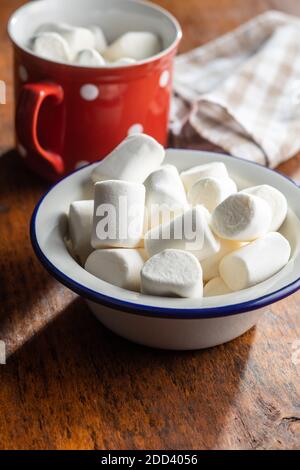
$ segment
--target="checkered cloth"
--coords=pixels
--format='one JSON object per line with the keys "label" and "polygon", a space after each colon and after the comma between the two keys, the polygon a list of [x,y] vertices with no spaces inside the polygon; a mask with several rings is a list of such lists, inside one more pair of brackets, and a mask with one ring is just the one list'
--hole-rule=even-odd
{"label": "checkered cloth", "polygon": [[269,11],[257,17],[233,31],[205,45],[180,56],[176,59],[174,78],[175,95],[171,109],[171,129],[175,134],[179,134],[184,124],[188,121],[196,131],[208,140],[223,148],[231,154],[274,167],[292,156],[300,150],[300,18],[273,11]]}

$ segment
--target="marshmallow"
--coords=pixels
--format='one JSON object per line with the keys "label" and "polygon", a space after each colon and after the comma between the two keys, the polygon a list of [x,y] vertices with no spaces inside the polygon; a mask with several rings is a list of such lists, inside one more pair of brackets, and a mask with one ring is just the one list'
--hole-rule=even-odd
{"label": "marshmallow", "polygon": [[91,177],[94,182],[110,179],[125,180],[139,183],[143,183],[150,173],[159,168],[164,158],[165,154],[164,148],[150,136],[143,134],[134,134],[125,139],[104,159],[99,163],[93,171]]}
{"label": "marshmallow", "polygon": [[78,257],[82,264],[83,264],[92,250],[91,241],[90,243],[93,222],[94,200],[83,200],[81,201],[76,201],[70,204],[69,215],[69,233],[71,245],[71,251]]}
{"label": "marshmallow", "polygon": [[[96,41],[94,35],[90,30],[86,28],[68,25],[64,23],[53,24],[52,22],[47,24],[43,25],[38,29],[39,33],[38,36],[42,36],[46,35],[43,42],[45,49],[49,50],[51,46],[50,40],[48,34],[59,34],[61,38],[65,40],[69,46],[70,54],[69,60],[74,58],[78,52],[84,49],[90,49],[95,47]],[[50,58],[55,59],[55,57],[53,56]],[[49,42],[47,47],[47,41]]]}
{"label": "marshmallow", "polygon": [[205,218],[205,221],[206,219],[208,225],[210,226],[211,224],[211,215],[210,213],[205,206],[201,205],[197,205],[202,207],[201,208],[201,209]]}
{"label": "marshmallow", "polygon": [[102,54],[107,47],[107,42],[104,34],[103,31],[99,25],[90,25],[86,27],[93,33],[95,40],[95,47],[100,54]]}
{"label": "marshmallow", "polygon": [[144,218],[145,188],[143,184],[117,180],[108,180],[95,184],[95,198],[93,224],[91,243],[94,248],[111,247],[126,247],[130,248],[134,247],[141,246],[142,242]]}
{"label": "marshmallow", "polygon": [[222,162],[212,162],[205,164],[196,166],[184,171],[180,175],[181,177],[187,192],[191,189],[192,185],[202,178],[207,177],[213,177],[218,178],[222,180],[229,178],[227,170],[225,164]]}
{"label": "marshmallow", "polygon": [[170,297],[175,296],[188,298],[191,297],[197,297],[201,298],[203,295],[203,287],[201,266],[197,259],[191,253],[180,250],[168,249],[151,257],[144,265],[141,272],[141,287],[142,293]]}
{"label": "marshmallow", "polygon": [[146,233],[144,238],[145,248],[150,257],[168,248],[191,251],[200,261],[205,258],[214,254],[219,250],[219,243],[214,236],[209,227],[207,219],[207,213],[203,206],[198,206],[188,210],[182,214],[177,216],[172,220],[153,228]]}
{"label": "marshmallow", "polygon": [[78,53],[75,58],[73,63],[78,65],[94,67],[107,65],[106,64],[106,63],[102,56],[100,54],[96,49],[84,49]]}
{"label": "marshmallow", "polygon": [[254,195],[259,197],[265,200],[269,206],[271,211],[272,217],[270,228],[269,231],[277,231],[285,220],[287,213],[287,201],[284,195],[274,187],[265,184],[260,186],[250,187],[240,192],[243,193]]}
{"label": "marshmallow", "polygon": [[161,45],[159,40],[157,36],[150,32],[127,32],[113,42],[103,53],[106,60],[113,62],[117,60],[121,59],[125,57],[129,57],[138,60],[142,60],[152,56],[160,52],[161,50]]}
{"label": "marshmallow", "polygon": [[88,272],[105,281],[122,288],[134,291],[140,291],[140,273],[146,259],[145,251],[141,249],[103,249],[92,252],[89,256],[85,264],[85,268]]}
{"label": "marshmallow", "polygon": [[289,243],[282,235],[277,232],[269,232],[269,233],[224,257],[220,263],[219,269],[220,275],[228,287],[234,291],[245,289],[261,282],[269,278],[283,268],[288,262],[290,256],[291,250]]}
{"label": "marshmallow", "polygon": [[203,293],[204,293],[204,297],[206,297],[224,295],[232,292],[220,277],[216,277],[212,279],[205,285]]}
{"label": "marshmallow", "polygon": [[74,27],[66,23],[62,22],[52,23],[54,22],[50,22],[48,23],[44,23],[42,24],[36,29],[35,34],[37,35],[42,33],[46,33],[53,32],[60,34],[68,31],[72,31]]}
{"label": "marshmallow", "polygon": [[107,63],[108,66],[111,67],[117,67],[125,65],[131,65],[136,63],[137,61],[134,59],[126,57],[123,58],[118,60],[111,63]]}
{"label": "marshmallow", "polygon": [[37,35],[33,40],[32,45],[32,49],[35,54],[46,59],[62,62],[69,62],[71,57],[71,51],[69,46],[66,40],[62,36],[55,32],[45,32]]}
{"label": "marshmallow", "polygon": [[95,38],[93,34],[89,29],[80,27],[74,27],[69,30],[63,31],[59,34],[66,40],[70,47],[71,53],[72,58],[74,58],[78,52],[84,49],[91,49],[95,48]]}
{"label": "marshmallow", "polygon": [[271,221],[271,211],[269,205],[261,198],[247,194],[238,193],[230,196],[217,206],[212,215],[212,230],[221,238],[232,240],[245,241],[251,241],[263,235],[269,230]]}
{"label": "marshmallow", "polygon": [[204,281],[208,281],[214,278],[219,276],[219,265],[222,258],[226,255],[240,248],[245,244],[235,241],[219,239],[220,246],[219,250],[213,255],[201,261],[201,264],[203,273],[203,277]]}
{"label": "marshmallow", "polygon": [[198,204],[202,204],[211,212],[224,200],[230,195],[237,192],[237,188],[235,183],[232,179],[228,178],[221,179],[213,177],[204,177],[194,183],[188,192],[188,200],[193,206]]}
{"label": "marshmallow", "polygon": [[146,208],[149,219],[150,216],[152,221],[148,220],[150,226],[157,225],[162,223],[163,215],[166,211],[166,216],[177,215],[188,209],[188,204],[183,184],[176,167],[172,165],[168,164],[151,173],[147,178],[144,183],[146,190]]}

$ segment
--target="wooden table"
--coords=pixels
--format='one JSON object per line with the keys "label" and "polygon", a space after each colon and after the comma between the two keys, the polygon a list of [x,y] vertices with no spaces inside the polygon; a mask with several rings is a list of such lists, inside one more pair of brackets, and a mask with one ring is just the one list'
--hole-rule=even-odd
{"label": "wooden table", "polygon": [[[13,148],[11,49],[4,29],[10,13],[21,4],[21,0],[0,0],[0,78],[7,82],[7,105],[0,105],[0,241],[0,338],[5,340],[9,354],[14,353],[0,369],[0,447],[4,449],[185,449],[277,449],[300,448],[300,397],[299,390],[300,356],[294,348],[300,339],[300,293],[273,305],[257,326],[242,337],[228,344],[210,350],[191,352],[162,352],[134,345],[110,333],[95,320],[82,300],[50,277],[35,258],[29,242],[28,227],[31,210],[48,186],[26,170]],[[300,3],[295,0],[160,0],[161,4],[175,14],[181,23],[185,34],[180,51],[185,51],[229,30],[260,12],[274,7],[300,15]],[[300,181],[300,155],[281,166],[279,170]],[[212,148],[197,136],[186,134],[175,145],[195,148]]]}

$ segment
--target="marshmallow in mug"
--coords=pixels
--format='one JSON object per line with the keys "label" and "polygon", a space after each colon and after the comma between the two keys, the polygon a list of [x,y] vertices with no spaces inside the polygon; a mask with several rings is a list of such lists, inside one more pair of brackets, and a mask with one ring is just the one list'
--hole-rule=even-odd
{"label": "marshmallow in mug", "polygon": [[[91,49],[95,48],[96,42],[93,32],[86,28],[68,25],[64,23],[48,23],[40,26],[37,30],[32,42],[32,49],[37,55],[54,60],[69,62],[73,60],[78,52],[85,49]],[[61,52],[62,51],[58,47],[59,44],[67,44],[67,49],[68,53],[64,57]],[[59,41],[58,36],[61,40]]]}
{"label": "marshmallow in mug", "polygon": [[142,60],[157,54],[161,51],[161,45],[158,37],[153,32],[127,32],[118,38],[103,51],[104,58],[109,62],[113,62],[121,59],[125,57],[129,57],[136,60]]}
{"label": "marshmallow in mug", "polygon": [[100,26],[98,25],[90,25],[86,27],[91,31],[94,36],[95,44],[95,48],[101,55],[103,52],[107,47],[107,41],[105,36]]}
{"label": "marshmallow in mug", "polygon": [[69,45],[65,39],[59,34],[55,32],[46,32],[37,35],[34,39],[32,43],[32,49],[34,53],[43,58],[61,62],[71,62],[71,51]]}
{"label": "marshmallow in mug", "polygon": [[112,67],[118,67],[124,65],[131,65],[137,62],[135,59],[127,57],[125,57],[110,63],[106,63],[107,66]]}
{"label": "marshmallow in mug", "polygon": [[85,66],[94,67],[101,66],[105,66],[105,61],[99,52],[95,49],[83,49],[76,55],[74,60],[73,63],[78,65]]}
{"label": "marshmallow in mug", "polygon": [[140,291],[140,276],[141,270],[147,258],[144,249],[137,249],[113,248],[111,249],[98,249],[91,253],[87,259],[85,265],[85,270],[102,280],[122,288],[134,291]]}
{"label": "marshmallow in mug", "polygon": [[288,241],[279,232],[270,232],[260,238],[225,256],[220,263],[219,270],[221,278],[230,289],[234,291],[245,289],[264,281],[279,271],[288,263],[291,253],[291,249]]}
{"label": "marshmallow in mug", "polygon": [[200,263],[194,255],[186,251],[174,249],[167,249],[149,258],[144,265],[141,271],[141,291],[145,294],[173,297],[173,296],[189,298],[201,298],[203,294],[202,269]]}
{"label": "marshmallow in mug", "polygon": [[46,23],[41,25],[36,31],[34,36],[30,42],[30,46],[34,53],[47,59],[61,62],[72,63],[83,66],[98,67],[105,65],[115,67],[132,64],[137,61],[145,59],[154,55],[161,51],[161,44],[159,38],[154,33],[148,32],[127,32],[115,40],[112,44],[108,46],[104,33],[99,25],[90,25],[85,27],[75,26],[59,22],[57,23]]}
{"label": "marshmallow in mug", "polygon": [[219,243],[210,229],[208,222],[207,210],[202,206],[197,206],[194,208],[190,209],[179,215],[170,221],[153,228],[148,231],[144,237],[144,245],[149,257],[166,249],[178,249],[192,252],[200,261],[216,253],[219,249]]}
{"label": "marshmallow in mug", "polygon": [[135,134],[129,136],[125,139],[108,155],[96,166],[92,173],[91,178],[95,182],[111,179],[115,179],[143,183],[150,173],[158,169],[164,160],[165,154],[164,148],[153,138],[145,134]]}
{"label": "marshmallow in mug", "polygon": [[75,201],[70,205],[68,222],[69,220],[69,228],[70,246],[71,250],[83,265],[85,263],[86,259],[92,250],[91,241],[91,237],[93,221],[94,204],[94,200],[83,200],[79,201]]}
{"label": "marshmallow in mug", "polygon": [[145,191],[144,184],[127,181],[115,180],[107,180],[95,184],[95,193],[94,208],[93,225],[91,237],[91,243],[94,248],[101,248],[114,247],[131,248],[141,246],[143,242]]}
{"label": "marshmallow in mug", "polygon": [[272,217],[270,208],[267,202],[259,197],[244,193],[238,193],[230,196],[215,208],[212,214],[212,228],[216,235],[224,239],[242,241],[251,241],[264,235],[269,231]]}

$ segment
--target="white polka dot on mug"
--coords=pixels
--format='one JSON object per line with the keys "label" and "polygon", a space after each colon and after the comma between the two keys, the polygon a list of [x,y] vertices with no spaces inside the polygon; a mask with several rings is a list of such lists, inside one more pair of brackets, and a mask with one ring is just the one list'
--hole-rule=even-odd
{"label": "white polka dot on mug", "polygon": [[80,89],[80,94],[83,99],[87,101],[94,101],[99,95],[99,89],[96,85],[92,84],[84,84],[86,85],[82,85]]}
{"label": "white polka dot on mug", "polygon": [[163,88],[167,86],[169,82],[170,74],[168,70],[164,70],[161,74],[160,76],[159,83],[161,88]]}

